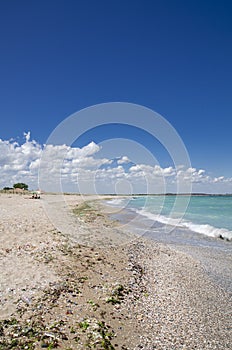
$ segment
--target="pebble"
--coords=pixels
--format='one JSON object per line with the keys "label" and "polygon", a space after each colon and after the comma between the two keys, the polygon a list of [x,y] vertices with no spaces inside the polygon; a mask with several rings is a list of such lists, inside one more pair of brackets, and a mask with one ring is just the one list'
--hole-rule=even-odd
{"label": "pebble", "polygon": [[[129,296],[125,306],[129,315],[135,315],[142,326],[138,330],[141,340],[133,350],[143,349],[148,350],[156,349],[163,350],[214,350],[222,350],[231,349],[232,339],[229,327],[231,320],[228,311],[231,311],[230,296],[208,279],[198,262],[187,256],[159,244],[145,241],[130,245],[129,250],[130,268],[133,272],[130,284],[132,292]],[[154,259],[159,253],[159,258]]]}

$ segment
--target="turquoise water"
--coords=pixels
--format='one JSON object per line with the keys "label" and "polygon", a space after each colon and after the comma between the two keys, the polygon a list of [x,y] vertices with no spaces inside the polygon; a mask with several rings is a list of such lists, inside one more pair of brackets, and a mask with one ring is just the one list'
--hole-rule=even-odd
{"label": "turquoise water", "polygon": [[189,197],[185,196],[138,196],[130,199],[126,198],[121,200],[117,199],[112,204],[132,210],[151,220],[174,227],[186,228],[192,231],[208,236],[225,238],[232,241],[232,196],[193,196]]}
{"label": "turquoise water", "polygon": [[182,196],[139,196],[135,197],[116,198],[108,203],[115,207],[115,213],[111,217],[119,221],[125,229],[152,240],[169,246],[173,249],[188,254],[202,265],[205,273],[218,285],[231,294],[232,292],[232,227],[232,196],[194,196],[190,197]]}

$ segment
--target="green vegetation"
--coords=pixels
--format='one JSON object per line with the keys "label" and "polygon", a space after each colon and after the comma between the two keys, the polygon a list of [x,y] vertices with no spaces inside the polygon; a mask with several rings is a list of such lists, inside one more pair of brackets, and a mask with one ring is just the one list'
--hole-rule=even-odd
{"label": "green vegetation", "polygon": [[86,213],[85,212],[95,211],[93,210],[95,209],[91,208],[91,206],[86,202],[83,203],[79,205],[74,209],[73,210],[74,214],[78,215],[82,215]]}
{"label": "green vegetation", "polygon": [[28,191],[26,190],[28,190],[28,185],[24,183],[17,183],[13,185],[14,190],[15,189],[18,188],[24,190]]}
{"label": "green vegetation", "polygon": [[90,300],[86,302],[92,306],[94,311],[95,311],[99,308],[99,304],[95,303],[93,300]]}
{"label": "green vegetation", "polygon": [[95,319],[91,319],[87,320],[87,319],[82,322],[78,323],[83,332],[85,332],[87,336],[87,343],[85,344],[87,348],[91,348],[108,350],[113,350],[115,349],[111,342],[112,338],[115,336],[114,332],[110,332],[110,326],[106,325],[104,321],[99,321]]}
{"label": "green vegetation", "polygon": [[88,321],[86,320],[84,321],[79,323],[80,328],[84,331],[87,330],[87,329],[90,325]]}
{"label": "green vegetation", "polygon": [[124,294],[129,292],[126,292],[124,286],[120,284],[119,284],[115,286],[111,292],[111,294],[106,300],[107,303],[111,303],[112,305],[119,304],[120,304],[124,297]]}

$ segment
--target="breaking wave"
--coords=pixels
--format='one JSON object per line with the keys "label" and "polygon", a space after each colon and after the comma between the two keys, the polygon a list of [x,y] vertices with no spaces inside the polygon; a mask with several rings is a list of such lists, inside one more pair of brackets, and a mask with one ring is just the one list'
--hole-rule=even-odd
{"label": "breaking wave", "polygon": [[207,236],[215,238],[220,238],[228,240],[232,240],[232,231],[222,228],[217,228],[208,224],[197,224],[177,218],[170,218],[162,215],[158,215],[147,211],[143,209],[139,210],[134,210],[139,214],[144,216],[151,220],[160,222],[161,223],[175,227],[186,228],[194,232],[206,235]]}

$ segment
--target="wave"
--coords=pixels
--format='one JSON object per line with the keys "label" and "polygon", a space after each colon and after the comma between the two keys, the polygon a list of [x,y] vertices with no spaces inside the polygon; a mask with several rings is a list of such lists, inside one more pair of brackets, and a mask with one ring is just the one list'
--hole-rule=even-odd
{"label": "wave", "polygon": [[120,206],[124,200],[123,198],[119,199],[111,199],[108,201],[106,202],[109,204],[115,206]]}
{"label": "wave", "polygon": [[197,233],[203,234],[210,237],[216,238],[220,238],[225,239],[231,241],[232,239],[232,231],[229,230],[224,228],[217,228],[208,224],[196,224],[191,222],[185,221],[180,218],[172,218],[161,215],[157,215],[143,209],[141,210],[134,210],[139,214],[144,216],[151,220],[160,222],[161,223],[168,225],[177,227],[186,228]]}

